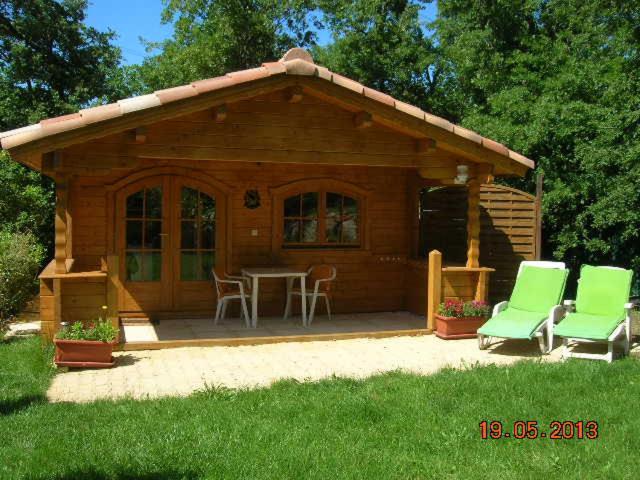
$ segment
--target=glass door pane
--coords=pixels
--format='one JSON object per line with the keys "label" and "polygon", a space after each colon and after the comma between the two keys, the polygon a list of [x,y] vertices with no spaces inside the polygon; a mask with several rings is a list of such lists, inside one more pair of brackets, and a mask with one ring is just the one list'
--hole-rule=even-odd
{"label": "glass door pane", "polygon": [[138,191],[128,196],[126,200],[125,237],[125,280],[133,282],[160,282],[162,275],[162,233],[163,229],[162,210],[163,191],[161,186],[153,186]]}
{"label": "glass door pane", "polygon": [[215,265],[216,239],[216,203],[214,198],[199,190],[190,187],[182,186],[180,194],[180,216],[179,220],[180,244],[180,281],[203,281],[212,279],[212,269]]}

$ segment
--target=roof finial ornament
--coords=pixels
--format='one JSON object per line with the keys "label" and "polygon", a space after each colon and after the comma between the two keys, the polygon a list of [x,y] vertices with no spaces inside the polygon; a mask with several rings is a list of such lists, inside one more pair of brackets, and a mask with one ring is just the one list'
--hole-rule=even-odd
{"label": "roof finial ornament", "polygon": [[309,52],[304,49],[299,47],[295,47],[287,51],[284,55],[280,60],[282,62],[298,59],[311,63],[314,63],[313,59]]}

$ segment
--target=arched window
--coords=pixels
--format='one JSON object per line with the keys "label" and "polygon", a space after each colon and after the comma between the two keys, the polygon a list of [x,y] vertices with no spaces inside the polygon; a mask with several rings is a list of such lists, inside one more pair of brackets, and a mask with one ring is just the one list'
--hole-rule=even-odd
{"label": "arched window", "polygon": [[339,248],[360,247],[362,234],[361,202],[354,195],[335,191],[320,190],[296,193],[285,197],[282,203],[282,248]]}

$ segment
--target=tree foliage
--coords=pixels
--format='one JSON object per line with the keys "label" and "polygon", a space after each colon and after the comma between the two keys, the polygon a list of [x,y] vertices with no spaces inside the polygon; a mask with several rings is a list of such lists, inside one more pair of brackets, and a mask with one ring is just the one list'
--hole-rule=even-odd
{"label": "tree foliage", "polygon": [[[545,173],[544,222],[546,252],[571,263],[575,271],[581,263],[614,264],[640,269],[640,51],[640,2],[633,0],[525,0],[510,1],[468,0],[439,0],[439,18],[435,25],[443,53],[455,73],[459,91],[464,93],[462,118],[465,125],[503,143],[537,161],[537,171]],[[530,178],[524,188],[532,188]]]}
{"label": "tree foliage", "polygon": [[[0,3],[0,127],[2,131],[24,126],[42,119],[75,111],[89,104],[113,99],[127,93],[123,72],[119,69],[120,51],[112,45],[114,32],[100,32],[84,24],[87,0],[5,0]],[[53,186],[48,179],[8,159],[3,151],[0,155],[0,223],[5,230],[33,232],[51,253],[53,238]]]}
{"label": "tree foliage", "polygon": [[188,83],[195,80],[223,75],[228,72],[251,68],[265,61],[275,61],[287,50],[296,46],[307,46],[314,42],[315,37],[308,20],[307,15],[311,7],[311,0],[227,0],[223,2],[214,0],[168,0],[163,15],[163,22],[173,22],[175,36],[163,42],[147,44],[149,50],[160,49],[160,53],[147,58],[138,69],[137,86],[143,91],[150,91]]}

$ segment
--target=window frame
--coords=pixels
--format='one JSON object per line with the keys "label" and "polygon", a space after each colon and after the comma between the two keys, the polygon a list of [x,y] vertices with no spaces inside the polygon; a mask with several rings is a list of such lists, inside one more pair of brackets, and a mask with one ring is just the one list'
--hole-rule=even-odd
{"label": "window frame", "polygon": [[[272,247],[273,252],[301,252],[317,251],[321,252],[332,251],[358,251],[369,250],[369,221],[367,213],[367,205],[370,192],[358,186],[345,182],[333,179],[317,178],[294,182],[270,189],[272,196],[273,222]],[[295,242],[285,243],[284,238],[284,202],[292,196],[305,194],[306,193],[318,193],[318,242]],[[358,203],[358,243],[351,243],[330,242],[326,241],[326,221],[327,217],[326,202],[327,193],[333,193],[352,198]]]}

